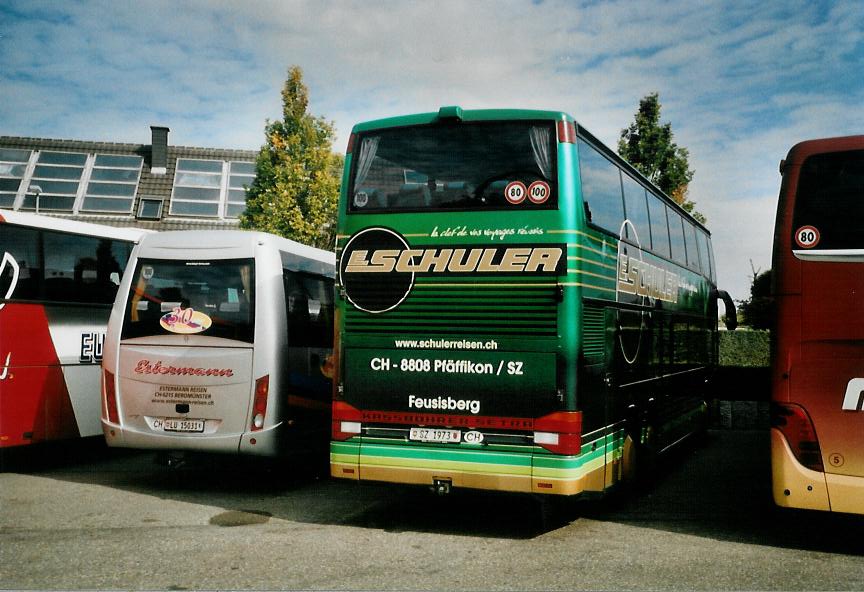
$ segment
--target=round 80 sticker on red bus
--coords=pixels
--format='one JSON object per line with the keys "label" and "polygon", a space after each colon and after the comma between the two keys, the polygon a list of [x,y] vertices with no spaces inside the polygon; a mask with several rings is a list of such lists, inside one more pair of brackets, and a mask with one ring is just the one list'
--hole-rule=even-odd
{"label": "round 80 sticker on red bus", "polygon": [[523,202],[528,194],[528,191],[524,183],[520,181],[513,181],[508,183],[504,190],[505,197],[509,203],[517,205]]}
{"label": "round 80 sticker on red bus", "polygon": [[531,202],[538,205],[544,203],[549,199],[551,192],[549,184],[541,180],[537,180],[530,184],[528,188],[528,197]]}
{"label": "round 80 sticker on red bus", "polygon": [[805,249],[808,249],[816,247],[820,241],[820,233],[816,227],[808,225],[802,227],[795,231],[795,240],[798,246]]}

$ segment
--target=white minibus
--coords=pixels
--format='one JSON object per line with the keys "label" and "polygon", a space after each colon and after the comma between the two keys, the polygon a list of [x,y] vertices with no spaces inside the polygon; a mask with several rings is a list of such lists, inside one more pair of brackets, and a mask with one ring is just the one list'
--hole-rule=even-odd
{"label": "white minibus", "polygon": [[291,453],[327,452],[332,368],[334,254],[269,234],[249,231],[219,230],[165,232],[147,236],[135,247],[111,312],[103,354],[102,427],[109,446],[176,451],[219,452],[273,457]]}

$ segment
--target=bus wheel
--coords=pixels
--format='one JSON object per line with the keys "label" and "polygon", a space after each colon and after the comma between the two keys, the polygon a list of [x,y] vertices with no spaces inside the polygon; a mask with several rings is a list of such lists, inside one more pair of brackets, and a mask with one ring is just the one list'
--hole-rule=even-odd
{"label": "bus wheel", "polygon": [[570,498],[556,495],[535,495],[533,500],[536,505],[537,526],[539,527],[540,532],[544,533],[562,527],[570,521],[569,512],[572,507]]}
{"label": "bus wheel", "polygon": [[649,425],[644,425],[640,431],[638,439],[634,439],[630,434],[625,440],[623,456],[623,481],[627,489],[642,491],[649,490],[655,479],[657,467],[657,455],[653,428]]}

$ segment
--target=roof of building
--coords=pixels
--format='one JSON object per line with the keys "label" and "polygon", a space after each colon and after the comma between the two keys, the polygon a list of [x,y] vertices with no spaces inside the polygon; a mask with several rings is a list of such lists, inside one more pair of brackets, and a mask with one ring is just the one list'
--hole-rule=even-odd
{"label": "roof of building", "polygon": [[[34,211],[33,201],[27,198],[31,189],[39,183],[50,186],[54,180],[36,179],[36,167],[41,164],[38,156],[43,152],[67,152],[88,154],[87,165],[77,165],[81,172],[78,190],[73,202],[71,193],[63,203],[74,203],[71,207],[54,208],[44,207],[38,213],[115,226],[129,226],[161,230],[237,228],[238,222],[237,188],[252,183],[255,174],[235,177],[245,182],[241,185],[224,178],[230,176],[228,163],[254,163],[259,151],[167,145],[167,128],[153,127],[153,143],[165,142],[161,147],[163,154],[167,154],[163,173],[153,166],[154,144],[145,144],[24,137],[0,136],[0,208]],[[84,206],[95,155],[139,156],[142,160],[133,195],[115,199],[124,212],[95,211]],[[212,213],[172,212],[171,202],[174,197],[178,159],[190,159],[223,163],[218,194],[218,212]],[[158,217],[153,215],[138,217],[142,199],[153,199],[154,208],[161,199],[162,207]],[[3,163],[3,149],[30,151],[25,167],[23,161]],[[215,183],[212,188],[197,188],[202,194],[208,194],[198,200],[202,207],[207,201],[213,206],[217,192],[215,185],[218,174],[205,173]],[[236,199],[233,208],[226,205],[229,193]],[[51,200],[45,189],[43,200]],[[161,130],[164,140],[160,140],[157,130]],[[241,196],[241,203],[245,203],[245,193]]]}

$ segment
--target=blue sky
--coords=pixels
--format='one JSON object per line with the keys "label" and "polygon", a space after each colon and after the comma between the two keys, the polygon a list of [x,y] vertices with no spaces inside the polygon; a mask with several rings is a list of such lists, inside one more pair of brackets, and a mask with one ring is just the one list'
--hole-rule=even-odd
{"label": "blue sky", "polygon": [[737,299],[748,297],[751,259],[758,269],[769,268],[774,211],[780,180],[777,164],[795,142],[809,138],[864,133],[864,11],[860,2],[776,1],[692,2],[688,0],[615,2],[535,1],[350,2],[256,1],[55,2],[4,0],[0,3],[0,134],[148,143],[151,123],[171,127],[171,144],[255,149],[262,144],[264,120],[281,116],[280,90],[289,65],[301,65],[311,94],[310,111],[334,122],[339,136],[333,148],[343,152],[351,126],[359,121],[458,104],[466,108],[521,107],[564,110],[612,147],[621,129],[630,123],[641,96],[659,91],[665,121],[671,122],[679,145],[689,148],[695,176],[689,192],[713,232],[720,282]]}

